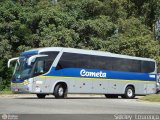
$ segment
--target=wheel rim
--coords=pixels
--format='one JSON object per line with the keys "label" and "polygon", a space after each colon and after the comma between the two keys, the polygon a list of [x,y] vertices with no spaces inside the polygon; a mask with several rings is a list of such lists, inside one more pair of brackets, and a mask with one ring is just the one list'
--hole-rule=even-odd
{"label": "wheel rim", "polygon": [[128,89],[127,94],[128,97],[132,97],[133,96],[133,92],[132,89]]}
{"label": "wheel rim", "polygon": [[61,86],[58,90],[59,97],[60,95],[61,97],[64,93],[64,90]]}

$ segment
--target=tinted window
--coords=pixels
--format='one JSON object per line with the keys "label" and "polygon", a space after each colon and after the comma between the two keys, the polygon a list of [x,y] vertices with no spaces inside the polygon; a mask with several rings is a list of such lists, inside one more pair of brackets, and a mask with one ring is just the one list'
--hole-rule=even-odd
{"label": "tinted window", "polygon": [[142,61],[141,64],[141,68],[142,72],[146,73],[153,72],[154,72],[155,68],[155,63],[150,61]]}
{"label": "tinted window", "polygon": [[57,56],[59,52],[57,51],[58,52],[54,51],[51,51],[47,52],[43,52],[40,54],[44,54],[49,56],[45,57],[44,61],[45,65],[44,68],[46,73],[47,72],[48,72],[53,62]]}
{"label": "tinted window", "polygon": [[141,72],[141,68],[140,63],[142,63],[138,60],[127,59],[117,58],[113,58],[112,60],[113,64],[112,65],[112,69],[116,71],[120,71],[135,72]]}
{"label": "tinted window", "polygon": [[80,54],[70,53],[64,53],[61,58],[57,66],[57,69],[70,68],[80,68],[95,69],[102,69],[107,70],[105,69],[112,70],[112,59],[108,57],[97,56],[91,55]]}
{"label": "tinted window", "polygon": [[55,59],[59,52],[53,51],[55,52],[51,51],[49,52],[43,52],[39,54],[49,55],[48,56],[47,58],[54,60]]}
{"label": "tinted window", "polygon": [[[127,59],[121,58],[107,57],[101,56],[87,55],[83,54],[67,53],[63,53],[63,54],[57,66],[57,69],[70,68],[81,68],[94,69],[109,70],[118,71],[135,72],[146,72],[144,73],[153,72],[154,70],[154,62],[146,62],[148,61],[141,62],[143,61],[137,60]],[[148,64],[148,66],[144,65],[147,64]],[[143,66],[142,64],[143,63]]]}
{"label": "tinted window", "polygon": [[43,74],[48,72],[53,62],[53,59],[39,58],[38,59],[37,57],[36,62],[34,69],[33,75],[35,76]]}
{"label": "tinted window", "polygon": [[38,75],[43,74],[45,70],[44,71],[45,66],[44,68],[45,63],[44,65],[44,60],[38,60],[37,59],[36,64],[34,72],[34,75]]}
{"label": "tinted window", "polygon": [[34,76],[40,75],[45,73],[48,72],[51,67],[52,64],[54,60],[58,54],[60,52],[42,52],[41,54],[49,55],[47,57],[37,58],[35,64],[34,71],[33,72]]}
{"label": "tinted window", "polygon": [[64,53],[61,58],[57,66],[57,69],[70,68],[90,68],[94,69],[93,65],[90,64],[92,64],[91,61],[90,56],[88,55],[79,54],[69,53]]}

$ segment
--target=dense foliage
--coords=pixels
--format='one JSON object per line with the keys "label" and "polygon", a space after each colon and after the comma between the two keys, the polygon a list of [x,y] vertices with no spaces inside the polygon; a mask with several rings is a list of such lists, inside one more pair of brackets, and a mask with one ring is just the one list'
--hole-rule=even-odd
{"label": "dense foliage", "polygon": [[7,59],[18,56],[20,52],[33,48],[55,46],[69,47],[89,49],[100,50],[107,51],[115,53],[131,55],[135,56],[148,57],[156,59],[159,64],[160,62],[160,46],[159,42],[155,40],[154,29],[155,22],[160,18],[160,0],[59,0],[56,4],[50,0],[0,0],[0,76],[4,81],[7,86],[10,82],[9,80],[11,77],[11,70],[7,68]]}

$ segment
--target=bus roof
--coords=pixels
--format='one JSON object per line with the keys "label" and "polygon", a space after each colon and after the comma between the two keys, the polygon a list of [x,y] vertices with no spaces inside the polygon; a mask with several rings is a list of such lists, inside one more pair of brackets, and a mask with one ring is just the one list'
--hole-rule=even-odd
{"label": "bus roof", "polygon": [[57,47],[46,47],[42,48],[32,49],[21,53],[21,55],[34,54],[38,54],[43,52],[54,51],[60,51],[74,53],[84,54],[95,55],[101,56],[116,57],[121,58],[132,59],[141,60],[150,61],[154,61],[155,63],[155,60],[150,58],[137,57],[133,56],[125,55],[117,54],[109,52],[94,50],[88,50],[73,48]]}

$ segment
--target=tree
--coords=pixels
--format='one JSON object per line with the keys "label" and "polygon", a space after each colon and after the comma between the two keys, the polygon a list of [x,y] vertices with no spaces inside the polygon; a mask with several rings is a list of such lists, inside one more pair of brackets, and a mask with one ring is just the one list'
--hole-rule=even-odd
{"label": "tree", "polygon": [[4,0],[0,2],[0,73],[3,80],[5,80],[5,84],[8,85],[9,83],[9,79],[11,76],[11,69],[7,69],[7,63],[8,59],[14,57],[19,56],[20,52],[33,48],[55,46],[70,47],[99,50],[107,51],[116,53],[144,57],[155,58],[159,64],[160,62],[160,43],[154,40],[154,33],[153,29],[155,22],[160,19],[160,0],[152,0],[154,1],[143,0],[139,1],[135,0],[58,0],[57,4],[52,4],[51,0]]}

